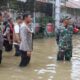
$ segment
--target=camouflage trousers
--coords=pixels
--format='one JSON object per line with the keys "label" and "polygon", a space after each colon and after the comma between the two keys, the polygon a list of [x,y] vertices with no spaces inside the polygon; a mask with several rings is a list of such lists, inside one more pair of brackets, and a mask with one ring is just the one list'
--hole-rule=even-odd
{"label": "camouflage trousers", "polygon": [[67,50],[59,50],[57,57],[57,60],[61,61],[62,60],[70,61],[72,56],[72,48],[71,48]]}

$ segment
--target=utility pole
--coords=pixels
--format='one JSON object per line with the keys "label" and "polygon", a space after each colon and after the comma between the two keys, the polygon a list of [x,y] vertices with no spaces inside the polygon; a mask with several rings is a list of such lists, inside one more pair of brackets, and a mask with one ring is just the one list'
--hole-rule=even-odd
{"label": "utility pole", "polygon": [[55,0],[55,24],[56,28],[58,28],[60,24],[60,20],[61,8],[61,0]]}
{"label": "utility pole", "polygon": [[54,2],[53,1],[53,6],[52,17],[54,21],[55,15],[55,0],[53,0]]}
{"label": "utility pole", "polygon": [[7,7],[10,8],[10,1],[8,0],[7,3]]}

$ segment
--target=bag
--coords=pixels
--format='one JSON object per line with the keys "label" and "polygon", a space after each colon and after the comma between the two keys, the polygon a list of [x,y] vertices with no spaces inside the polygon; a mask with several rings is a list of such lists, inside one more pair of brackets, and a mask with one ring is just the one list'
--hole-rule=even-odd
{"label": "bag", "polygon": [[13,31],[13,42],[17,42],[17,39],[15,31]]}
{"label": "bag", "polygon": [[14,29],[13,34],[13,42],[18,43],[18,37],[20,40],[20,34],[16,34]]}

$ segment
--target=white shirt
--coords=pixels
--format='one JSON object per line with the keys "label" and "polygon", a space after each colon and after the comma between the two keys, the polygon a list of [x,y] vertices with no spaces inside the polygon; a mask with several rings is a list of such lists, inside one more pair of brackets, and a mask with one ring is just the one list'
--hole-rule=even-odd
{"label": "white shirt", "polygon": [[19,26],[20,28],[19,24],[16,23],[14,26],[14,29],[15,33],[19,33]]}
{"label": "white shirt", "polygon": [[[20,32],[20,27],[18,23],[15,23],[14,26],[14,32],[17,34],[21,33]],[[20,45],[18,43],[14,42],[13,44]]]}

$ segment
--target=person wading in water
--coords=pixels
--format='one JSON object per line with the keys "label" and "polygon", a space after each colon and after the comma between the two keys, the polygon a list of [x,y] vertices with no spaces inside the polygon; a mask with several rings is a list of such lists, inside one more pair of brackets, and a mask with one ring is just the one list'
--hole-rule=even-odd
{"label": "person wading in water", "polygon": [[33,44],[32,35],[33,31],[31,27],[32,19],[30,14],[24,14],[23,17],[23,23],[21,24],[20,31],[20,40],[21,38],[20,46],[20,50],[22,54],[21,57],[20,67],[24,67],[28,65],[31,59],[31,55],[33,48]]}

